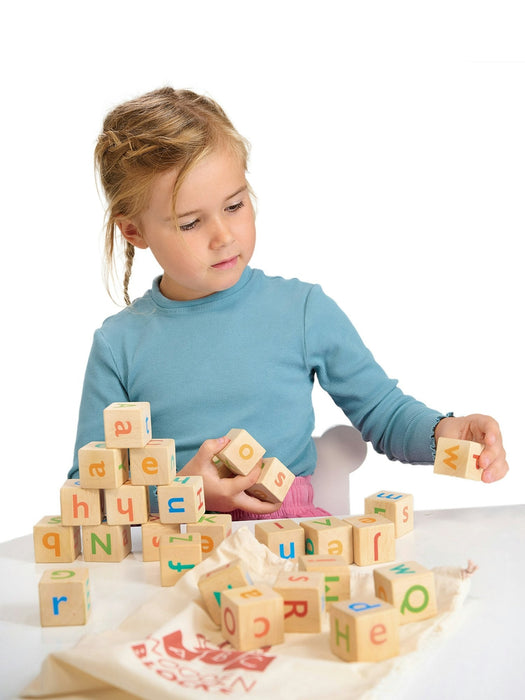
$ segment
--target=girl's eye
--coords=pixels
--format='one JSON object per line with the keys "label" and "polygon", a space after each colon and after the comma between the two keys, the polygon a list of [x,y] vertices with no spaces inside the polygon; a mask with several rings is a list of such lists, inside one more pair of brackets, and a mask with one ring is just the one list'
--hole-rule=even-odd
{"label": "girl's eye", "polygon": [[195,219],[195,220],[190,222],[186,224],[183,224],[179,226],[180,230],[184,232],[189,231],[196,227],[197,224],[199,220]]}
{"label": "girl's eye", "polygon": [[244,203],[241,199],[241,201],[226,207],[226,211],[232,213],[237,211],[243,207],[244,207]]}

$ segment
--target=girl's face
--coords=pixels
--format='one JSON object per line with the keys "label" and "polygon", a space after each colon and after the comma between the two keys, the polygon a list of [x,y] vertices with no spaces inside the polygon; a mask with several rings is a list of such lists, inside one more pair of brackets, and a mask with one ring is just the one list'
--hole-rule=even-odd
{"label": "girl's face", "polygon": [[176,168],[156,176],[148,206],[137,222],[123,220],[118,223],[125,238],[139,248],[149,248],[164,271],[160,286],[161,292],[168,298],[180,301],[198,299],[229,288],[236,284],[252,256],[255,244],[255,219],[243,165],[238,157],[226,148],[213,152],[197,164],[187,175],[178,192],[175,209],[176,226],[173,219],[173,191],[178,172]]}

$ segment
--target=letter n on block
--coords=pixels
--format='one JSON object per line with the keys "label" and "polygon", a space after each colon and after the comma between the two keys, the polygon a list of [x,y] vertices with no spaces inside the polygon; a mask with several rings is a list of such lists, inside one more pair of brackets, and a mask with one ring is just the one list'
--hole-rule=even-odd
{"label": "letter n on block", "polygon": [[40,620],[42,627],[55,626],[85,625],[88,619],[91,605],[90,600],[89,573],[88,568],[76,568],[74,569],[49,569],[44,572],[39,583]]}
{"label": "letter n on block", "polygon": [[345,661],[377,662],[399,655],[399,625],[396,608],[377,598],[371,596],[360,600],[349,600],[336,603],[330,608],[330,647],[332,652]]}
{"label": "letter n on block", "polygon": [[282,519],[273,521],[264,521],[256,522],[254,528],[254,533],[257,540],[262,544],[266,545],[270,551],[284,559],[294,559],[305,554],[305,533],[303,528],[296,522],[291,519]]}
{"label": "letter n on block", "polygon": [[221,628],[224,638],[231,643],[234,648],[243,651],[247,651],[262,647],[283,643],[284,639],[284,613],[283,598],[268,586],[263,584],[256,586],[246,586],[223,591],[221,597]]}
{"label": "letter n on block", "polygon": [[108,562],[120,562],[128,555],[131,550],[131,529],[129,525],[115,525],[111,526],[104,522],[97,526],[86,526],[82,528],[82,545],[84,561],[95,562],[95,561]]}
{"label": "letter n on block", "polygon": [[205,511],[203,481],[201,476],[188,476],[184,477],[176,477],[170,485],[159,485],[157,492],[160,520],[164,523],[180,523],[197,522]]}
{"label": "letter n on block", "polygon": [[390,603],[398,610],[400,625],[427,619],[437,614],[437,609],[434,576],[433,572],[414,561],[399,563],[393,566],[383,567],[375,569],[373,573],[376,596]]}

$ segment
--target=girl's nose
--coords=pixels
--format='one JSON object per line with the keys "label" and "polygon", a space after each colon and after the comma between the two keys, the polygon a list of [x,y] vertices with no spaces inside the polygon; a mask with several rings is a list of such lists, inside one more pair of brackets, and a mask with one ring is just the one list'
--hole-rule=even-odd
{"label": "girl's nose", "polygon": [[225,246],[232,242],[234,238],[226,222],[219,218],[213,223],[213,228],[211,240],[211,248],[220,248]]}

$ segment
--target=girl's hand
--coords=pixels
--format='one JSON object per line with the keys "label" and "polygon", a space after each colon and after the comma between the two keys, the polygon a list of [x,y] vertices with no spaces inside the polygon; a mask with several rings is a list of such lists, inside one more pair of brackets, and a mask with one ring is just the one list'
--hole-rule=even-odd
{"label": "girl's hand", "polygon": [[501,432],[498,424],[492,417],[478,414],[474,414],[464,417],[445,417],[437,425],[435,431],[435,438],[444,437],[468,440],[480,443],[485,446],[478,460],[478,465],[483,471],[481,480],[487,483],[499,480],[505,476],[509,469],[506,459],[506,455],[503,445]]}
{"label": "girl's hand", "polygon": [[207,511],[226,512],[239,509],[258,514],[267,514],[278,510],[281,504],[268,503],[246,494],[245,490],[256,483],[261,469],[262,460],[259,461],[247,476],[237,475],[230,478],[220,478],[216,468],[211,459],[229,443],[228,437],[207,440],[202,444],[197,453],[176,475],[181,476],[198,475],[203,477],[205,505]]}

